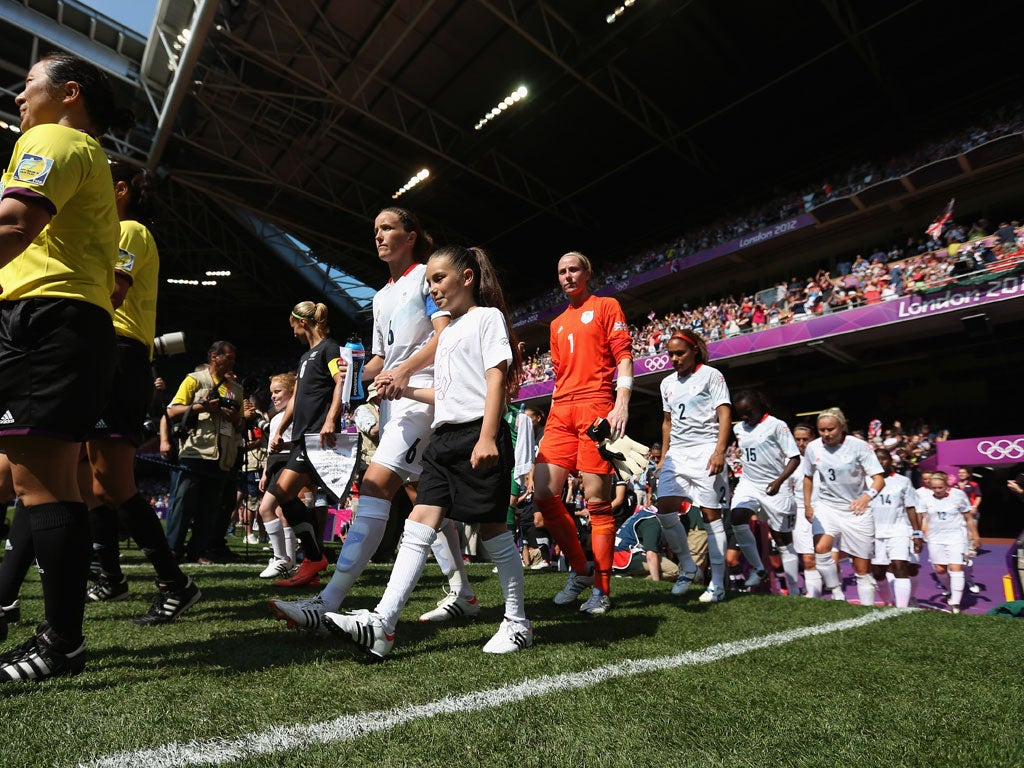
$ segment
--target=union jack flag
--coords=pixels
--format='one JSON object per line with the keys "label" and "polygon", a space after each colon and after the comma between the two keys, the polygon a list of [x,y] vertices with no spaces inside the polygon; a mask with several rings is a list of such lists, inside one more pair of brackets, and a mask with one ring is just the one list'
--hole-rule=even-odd
{"label": "union jack flag", "polygon": [[953,210],[955,198],[952,198],[943,211],[935,220],[931,225],[926,228],[925,233],[935,239],[940,239],[951,224],[953,215]]}

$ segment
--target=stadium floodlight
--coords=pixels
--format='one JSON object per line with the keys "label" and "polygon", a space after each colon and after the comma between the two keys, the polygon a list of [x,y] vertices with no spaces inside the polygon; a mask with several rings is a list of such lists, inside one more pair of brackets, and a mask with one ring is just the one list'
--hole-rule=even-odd
{"label": "stadium floodlight", "polygon": [[526,97],[528,91],[525,86],[520,86],[500,101],[483,116],[474,126],[474,130],[479,131],[489,122],[508,110]]}
{"label": "stadium floodlight", "polygon": [[635,4],[636,0],[624,0],[623,4],[615,8],[613,11],[609,12],[605,19],[606,23],[613,24],[627,9],[632,7]]}
{"label": "stadium floodlight", "polygon": [[216,271],[206,271],[205,274],[208,277],[231,277],[231,270],[218,270]]}
{"label": "stadium floodlight", "polygon": [[415,186],[425,180],[430,176],[430,172],[428,168],[423,168],[409,179],[407,182],[392,195],[392,199],[397,199]]}

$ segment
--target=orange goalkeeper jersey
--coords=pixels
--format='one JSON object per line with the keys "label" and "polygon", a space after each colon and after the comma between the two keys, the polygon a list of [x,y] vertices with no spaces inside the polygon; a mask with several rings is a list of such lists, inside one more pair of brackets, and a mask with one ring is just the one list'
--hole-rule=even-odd
{"label": "orange goalkeeper jersey", "polygon": [[570,306],[550,324],[550,347],[553,366],[556,374],[553,401],[568,399],[578,400],[612,397],[612,378],[618,363],[625,358],[631,358],[631,336],[622,309],[616,299],[591,295],[578,307]]}

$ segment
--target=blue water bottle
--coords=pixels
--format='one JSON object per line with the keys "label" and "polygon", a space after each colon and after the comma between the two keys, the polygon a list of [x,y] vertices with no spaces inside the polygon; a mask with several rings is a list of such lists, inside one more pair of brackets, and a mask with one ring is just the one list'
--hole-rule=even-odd
{"label": "blue water bottle", "polygon": [[351,384],[349,394],[349,401],[363,400],[365,395],[362,383],[362,373],[365,360],[365,349],[358,335],[354,333],[350,335],[345,347],[351,350],[352,358],[352,371]]}

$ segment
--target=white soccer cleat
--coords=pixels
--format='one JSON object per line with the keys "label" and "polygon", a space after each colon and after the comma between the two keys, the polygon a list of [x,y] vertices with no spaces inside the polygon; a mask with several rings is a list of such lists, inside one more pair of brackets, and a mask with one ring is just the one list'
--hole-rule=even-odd
{"label": "white soccer cleat", "polygon": [[364,652],[379,659],[383,659],[392,649],[395,639],[394,633],[387,633],[380,616],[364,609],[346,614],[328,612],[324,615],[323,624],[332,633],[349,639]]}
{"label": "white soccer cleat", "polygon": [[419,622],[444,622],[456,618],[469,618],[477,616],[480,612],[480,608],[476,595],[468,599],[461,597],[455,593],[450,593],[437,603],[437,607],[419,616]]}
{"label": "white soccer cleat", "polygon": [[570,571],[568,579],[562,590],[556,594],[553,600],[555,604],[564,605],[570,604],[577,600],[580,594],[585,590],[593,587],[594,579],[593,574],[586,576],[579,574],[574,571]]}
{"label": "white soccer cleat", "polygon": [[834,601],[841,601],[846,602],[846,598],[845,593],[842,586],[838,586],[831,589],[831,596]]}
{"label": "white soccer cleat", "polygon": [[593,588],[591,596],[580,607],[580,612],[592,615],[604,615],[611,607],[610,598],[598,588]]}
{"label": "white soccer cleat", "polygon": [[678,595],[685,594],[698,577],[699,571],[695,570],[691,572],[685,572],[681,571],[676,581],[671,590],[672,595]]}
{"label": "white soccer cleat", "polygon": [[293,567],[292,562],[286,558],[281,558],[271,557],[266,568],[259,574],[260,578],[268,579],[273,578],[285,578],[291,574]]}
{"label": "white soccer cleat", "polygon": [[274,600],[268,601],[268,609],[273,618],[285,621],[288,627],[316,632],[322,628],[324,616],[328,609],[320,595],[314,597],[296,601]]}
{"label": "white soccer cleat", "polygon": [[497,632],[485,645],[482,650],[486,653],[497,654],[507,654],[533,646],[534,637],[532,627],[528,621],[524,624],[504,618]]}
{"label": "white soccer cleat", "polygon": [[747,589],[752,589],[758,586],[768,577],[765,569],[752,571],[744,583],[744,587]]}
{"label": "white soccer cleat", "polygon": [[722,602],[725,598],[725,589],[711,585],[699,596],[698,600],[702,603],[715,603]]}

